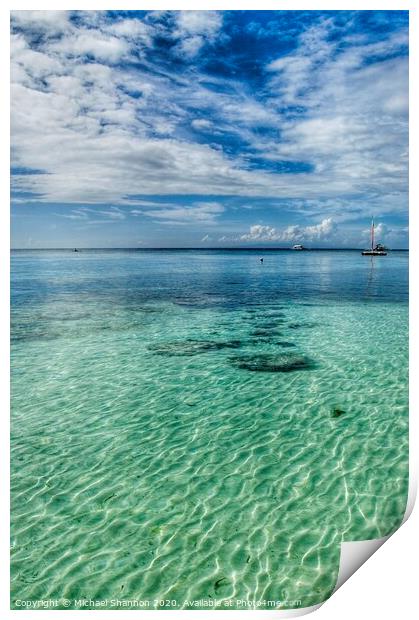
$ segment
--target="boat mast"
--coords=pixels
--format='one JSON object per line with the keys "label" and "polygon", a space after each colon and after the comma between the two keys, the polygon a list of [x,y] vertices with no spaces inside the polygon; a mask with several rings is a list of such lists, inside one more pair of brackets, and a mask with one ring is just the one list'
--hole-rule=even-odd
{"label": "boat mast", "polygon": [[372,217],[371,234],[371,248],[373,251],[374,247],[374,220]]}

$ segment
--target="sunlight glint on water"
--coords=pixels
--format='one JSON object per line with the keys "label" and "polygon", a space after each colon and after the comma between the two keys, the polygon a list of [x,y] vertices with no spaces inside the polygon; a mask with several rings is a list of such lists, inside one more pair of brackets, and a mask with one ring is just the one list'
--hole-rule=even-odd
{"label": "sunlight glint on water", "polygon": [[12,258],[12,600],[57,598],[130,599],[156,600],[175,599],[181,609],[187,600],[231,599],[280,600],[285,607],[313,605],[327,598],[336,583],[340,541],[381,537],[394,530],[403,518],[407,491],[408,458],[407,377],[407,253],[396,252],[372,261],[356,252],[265,252],[262,266],[255,251],[143,251],[15,251]]}

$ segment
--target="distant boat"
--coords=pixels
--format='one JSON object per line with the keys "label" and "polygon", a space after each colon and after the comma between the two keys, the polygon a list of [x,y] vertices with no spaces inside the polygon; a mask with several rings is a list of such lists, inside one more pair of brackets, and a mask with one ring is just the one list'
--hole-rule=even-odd
{"label": "distant boat", "polygon": [[386,256],[387,254],[386,248],[381,244],[378,243],[374,246],[374,237],[375,227],[374,220],[372,217],[371,232],[371,248],[367,250],[362,251],[362,256]]}
{"label": "distant boat", "polygon": [[296,244],[294,245],[293,245],[292,249],[295,250],[299,251],[307,249],[302,245],[300,244]]}

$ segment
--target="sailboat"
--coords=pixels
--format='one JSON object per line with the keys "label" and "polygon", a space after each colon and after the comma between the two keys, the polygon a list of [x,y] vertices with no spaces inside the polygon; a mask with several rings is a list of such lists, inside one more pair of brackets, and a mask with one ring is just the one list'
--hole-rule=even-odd
{"label": "sailboat", "polygon": [[371,249],[366,250],[362,251],[362,255],[365,256],[385,256],[387,255],[386,248],[381,244],[376,244],[374,247],[374,233],[375,227],[374,222],[374,218],[372,218],[371,231]]}

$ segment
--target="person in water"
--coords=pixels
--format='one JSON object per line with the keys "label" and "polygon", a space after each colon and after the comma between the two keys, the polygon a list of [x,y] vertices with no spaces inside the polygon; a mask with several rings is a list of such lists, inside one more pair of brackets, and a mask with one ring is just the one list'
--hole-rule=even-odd
{"label": "person in water", "polygon": [[260,257],[260,261],[263,265],[263,260],[265,259],[261,258]]}

